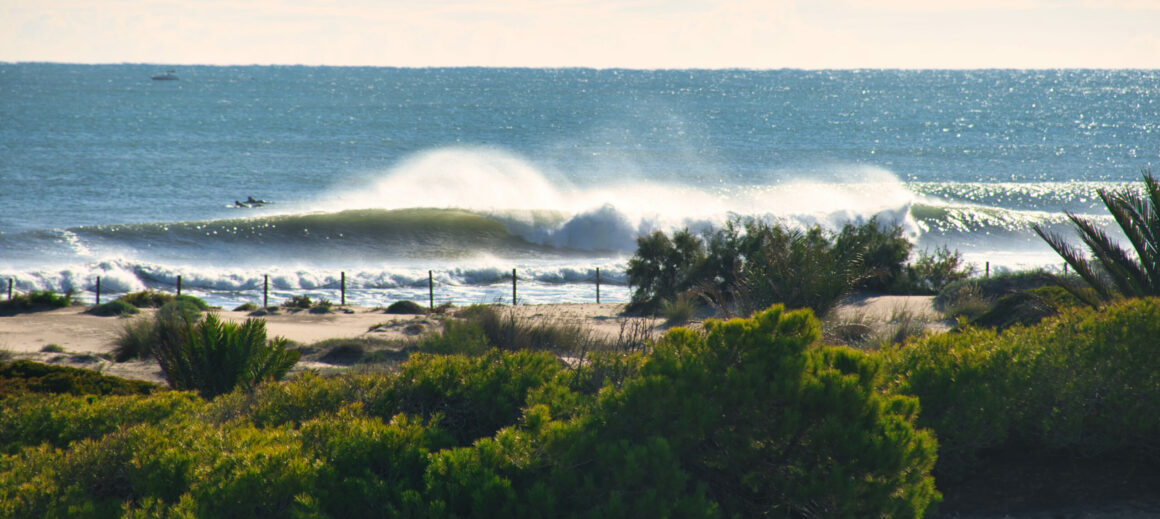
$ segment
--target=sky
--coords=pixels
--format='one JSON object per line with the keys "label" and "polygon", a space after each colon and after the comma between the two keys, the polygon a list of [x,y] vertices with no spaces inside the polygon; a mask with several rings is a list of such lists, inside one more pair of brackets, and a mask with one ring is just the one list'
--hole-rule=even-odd
{"label": "sky", "polygon": [[430,67],[439,66],[521,67],[822,69],[841,68],[1160,68],[1160,0],[413,0],[0,0],[0,61],[36,61],[82,63],[146,63],[162,65],[297,64],[313,65]]}

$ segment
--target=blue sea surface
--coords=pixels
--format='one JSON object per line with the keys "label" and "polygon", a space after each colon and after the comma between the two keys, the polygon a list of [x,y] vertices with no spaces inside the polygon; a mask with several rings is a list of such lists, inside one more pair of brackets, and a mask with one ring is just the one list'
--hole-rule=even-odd
{"label": "blue sea surface", "polygon": [[[861,70],[833,71],[510,69],[424,69],[262,66],[177,68],[178,81],[151,81],[156,65],[0,64],[0,278],[14,278],[18,289],[91,290],[98,275],[106,292],[171,287],[180,274],[186,290],[226,306],[253,300],[267,275],[280,295],[306,293],[336,299],[337,280],[345,274],[353,302],[378,305],[400,298],[426,299],[428,272],[439,281],[439,301],[488,302],[506,297],[511,269],[519,269],[523,302],[591,302],[596,267],[601,269],[604,301],[627,300],[623,269],[638,236],[655,230],[704,229],[735,215],[771,218],[792,225],[835,227],[875,216],[901,223],[920,248],[952,247],[976,263],[1011,268],[1046,266],[1059,262],[1030,230],[1035,223],[1064,231],[1067,211],[1107,220],[1094,190],[1138,185],[1141,171],[1160,164],[1160,71],[1138,70]],[[238,207],[248,197],[270,201],[260,207]]]}

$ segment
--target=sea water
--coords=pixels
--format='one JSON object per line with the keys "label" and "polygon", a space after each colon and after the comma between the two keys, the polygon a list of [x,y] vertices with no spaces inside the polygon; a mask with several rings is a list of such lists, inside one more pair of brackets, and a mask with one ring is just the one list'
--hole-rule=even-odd
{"label": "sea water", "polygon": [[[1082,215],[1114,230],[1095,192],[1137,187],[1142,170],[1160,163],[1160,72],[1141,70],[814,71],[774,70],[413,69],[257,66],[177,68],[178,81],[152,81],[163,68],[147,65],[18,64],[0,64],[0,289],[11,278],[17,293],[34,289],[71,290],[91,302],[99,275],[105,296],[150,288],[173,292],[180,275],[184,291],[226,307],[260,301],[267,286],[271,305],[296,294],[339,301],[344,279],[347,303],[378,305],[405,298],[425,302],[433,285],[435,303],[510,302],[512,269],[516,270],[520,303],[594,302],[598,268],[602,301],[627,301],[624,269],[638,236],[658,230],[704,230],[737,216],[832,229],[873,218],[900,224],[921,251],[949,246],[981,269],[1056,268],[1061,262],[1032,231],[1035,224],[1067,234],[1067,213]],[[249,196],[269,203],[242,207]]]}

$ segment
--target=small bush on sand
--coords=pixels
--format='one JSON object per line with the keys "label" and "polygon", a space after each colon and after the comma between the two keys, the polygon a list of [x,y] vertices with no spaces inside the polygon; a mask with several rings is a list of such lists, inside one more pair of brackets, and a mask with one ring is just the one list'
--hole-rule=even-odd
{"label": "small bush on sand", "polygon": [[73,303],[73,297],[71,291],[61,295],[49,290],[44,290],[15,295],[10,300],[0,301],[0,315],[11,315],[22,313],[45,311],[67,307]]}
{"label": "small bush on sand", "polygon": [[252,312],[260,309],[260,306],[252,302],[247,302],[233,309],[233,311],[244,312]]}
{"label": "small bush on sand", "polygon": [[140,312],[138,307],[120,300],[115,300],[110,302],[100,304],[89,308],[85,313],[98,316],[126,316],[136,314]]}
{"label": "small bush on sand", "polygon": [[660,313],[666,320],[666,325],[673,326],[681,325],[690,321],[695,313],[696,307],[694,299],[689,294],[681,294],[673,301],[664,300],[661,305]]}
{"label": "small bush on sand", "polygon": [[332,312],[333,303],[326,299],[321,299],[316,303],[311,306],[308,311],[313,314],[324,314]]}
{"label": "small bush on sand", "polygon": [[200,322],[196,324],[186,319],[181,339],[177,341],[161,341],[152,351],[158,360],[165,378],[174,389],[198,391],[203,397],[210,398],[230,391],[236,387],[248,388],[267,380],[280,380],[298,360],[300,353],[286,348],[288,341],[280,336],[267,341],[264,321],[251,318],[240,325],[222,321],[215,315],[209,314]]}
{"label": "small bush on sand", "polygon": [[290,310],[302,310],[311,308],[314,304],[309,296],[302,295],[300,296],[294,296],[280,304],[282,308]]}
{"label": "small bush on sand", "polygon": [[117,363],[136,359],[152,358],[154,349],[167,347],[163,343],[175,343],[183,340],[186,322],[197,322],[201,316],[201,312],[195,304],[188,301],[176,299],[165,304],[154,314],[153,318],[140,318],[127,322],[114,344],[113,358]]}
{"label": "small bush on sand", "polygon": [[127,294],[120,297],[117,300],[134,306],[138,308],[159,308],[165,304],[175,299],[174,295],[153,290],[145,290]]}
{"label": "small bush on sand", "polygon": [[427,313],[426,309],[417,303],[407,300],[402,300],[391,304],[385,309],[385,313],[390,314],[403,314],[422,315]]}
{"label": "small bush on sand", "polygon": [[175,301],[179,301],[195,307],[199,310],[204,311],[209,310],[211,307],[203,300],[197,297],[185,294],[187,295],[175,296]]}

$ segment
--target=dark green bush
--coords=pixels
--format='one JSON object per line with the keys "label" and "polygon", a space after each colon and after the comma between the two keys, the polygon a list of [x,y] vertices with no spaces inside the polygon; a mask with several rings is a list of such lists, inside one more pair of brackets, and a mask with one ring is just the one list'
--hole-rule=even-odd
{"label": "dark green bush", "polygon": [[385,309],[385,313],[390,314],[403,314],[422,315],[427,313],[427,309],[412,301],[406,300],[394,302]]}
{"label": "dark green bush", "polygon": [[139,313],[138,307],[119,300],[114,301],[93,306],[86,310],[86,313],[99,316],[116,316],[131,315]]}
{"label": "dark green bush", "polygon": [[945,309],[946,305],[956,300],[963,292],[974,292],[979,297],[988,301],[993,301],[1003,296],[1018,292],[1052,285],[1053,281],[1042,271],[1021,271],[994,275],[984,278],[973,278],[960,280],[949,283],[939,291],[934,300],[935,307],[939,309]]}
{"label": "dark green bush", "polygon": [[301,296],[294,296],[282,303],[280,307],[287,309],[297,309],[299,310],[311,308],[314,304],[312,300],[307,296],[303,295]]}
{"label": "dark green bush", "polygon": [[1031,327],[1015,326],[1001,333],[969,327],[952,334],[930,336],[887,352],[895,390],[918,397],[924,406],[918,424],[934,429],[940,438],[939,475],[954,478],[971,469],[980,458],[993,457],[1000,459],[1039,454],[1091,457],[1115,453],[1154,461],[1160,453],[1160,391],[1160,356],[1156,356],[1156,337],[1160,337],[1160,300],[1144,299],[1114,304],[1099,312],[1088,308],[1066,308],[1058,316]]}
{"label": "dark green bush", "polygon": [[152,350],[171,388],[197,391],[207,399],[230,391],[235,387],[250,388],[263,381],[281,379],[298,360],[299,352],[286,349],[287,341],[280,337],[267,341],[264,321],[250,318],[240,325],[223,321],[210,313],[200,323],[185,319],[185,327],[178,340],[160,340]]}
{"label": "dark green bush", "polygon": [[[638,377],[627,380],[619,391],[602,392],[597,414],[599,444],[641,447],[663,467],[665,457],[672,456],[688,479],[680,495],[693,497],[702,491],[714,498],[724,516],[918,516],[939,496],[928,473],[935,461],[933,437],[912,427],[919,408],[915,399],[885,395],[874,389],[879,381],[879,364],[870,356],[847,349],[810,349],[820,334],[817,321],[807,312],[786,313],[776,306],[749,319],[706,323],[707,336],[680,329],[670,332],[646,360]],[[596,462],[592,478],[622,479],[627,499],[636,483],[624,481],[646,461],[625,452]],[[577,496],[607,502],[607,497],[585,496],[582,490]],[[641,476],[658,472],[645,468]]]}
{"label": "dark green bush", "polygon": [[912,263],[908,264],[913,245],[904,237],[900,225],[882,225],[875,218],[861,225],[847,224],[839,233],[829,233],[816,226],[805,230],[796,230],[754,219],[733,219],[721,228],[705,234],[703,240],[685,231],[677,232],[671,240],[662,232],[639,238],[637,252],[629,262],[627,272],[628,282],[633,291],[629,312],[655,313],[665,301],[673,302],[683,295],[693,294],[713,304],[727,315],[745,315],[777,303],[793,308],[810,308],[822,315],[834,306],[852,289],[897,293],[933,293],[946,284],[969,276],[970,268],[962,264],[960,254],[939,248],[933,255],[922,252]]}
{"label": "dark green bush", "polygon": [[876,292],[897,292],[905,287],[904,276],[906,263],[913,249],[913,244],[903,236],[903,228],[896,223],[885,226],[873,218],[863,225],[846,224],[834,239],[834,254],[841,258],[843,263],[859,265],[862,273],[855,288]]}
{"label": "dark green bush", "polygon": [[950,284],[967,280],[974,272],[973,267],[964,264],[960,253],[945,247],[937,248],[933,254],[923,251],[919,251],[918,258],[904,266],[902,274],[896,277],[894,285],[890,291],[896,293],[937,295]]}
{"label": "dark green bush", "polygon": [[675,233],[671,239],[661,231],[637,239],[637,251],[629,261],[626,269],[629,285],[634,288],[629,310],[635,312],[653,312],[663,300],[675,300],[678,294],[690,289],[701,279],[696,273],[705,260],[704,243],[686,229]]}
{"label": "dark green bush", "polygon": [[185,340],[188,323],[197,323],[203,315],[194,302],[176,299],[161,306],[151,319],[136,319],[125,324],[123,331],[115,341],[113,354],[115,362],[123,362],[135,359],[143,359],[153,357],[155,349],[171,350],[178,348],[177,344]]}
{"label": "dark green bush", "polygon": [[153,290],[145,290],[127,294],[117,298],[117,301],[121,301],[139,308],[158,308],[171,301],[176,300],[174,295]]}
{"label": "dark green bush", "polygon": [[0,398],[27,393],[53,393],[109,395],[147,394],[159,388],[155,385],[144,381],[129,380],[103,375],[94,371],[61,366],[56,366],[23,360],[0,364]]}
{"label": "dark green bush", "polygon": [[191,305],[201,311],[205,311],[210,309],[210,306],[203,300],[195,296],[184,294],[175,297],[174,301],[182,302]]}
{"label": "dark green bush", "polygon": [[44,290],[14,295],[11,299],[0,301],[0,315],[11,315],[22,313],[44,311],[67,307],[73,303],[73,297],[71,291],[63,295],[59,295],[49,290]]}
{"label": "dark green bush", "polygon": [[492,350],[480,357],[469,357],[417,354],[401,366],[394,382],[399,412],[436,420],[442,428],[455,438],[458,445],[470,445],[474,440],[492,435],[501,428],[517,421],[530,390],[543,385],[554,378],[562,369],[559,361],[551,354],[526,352],[505,353],[498,350]]}

